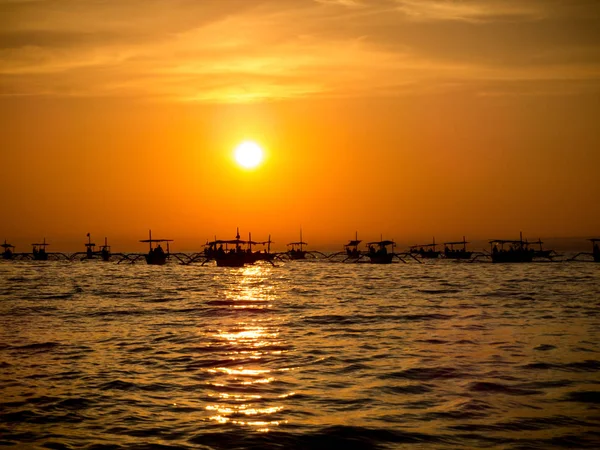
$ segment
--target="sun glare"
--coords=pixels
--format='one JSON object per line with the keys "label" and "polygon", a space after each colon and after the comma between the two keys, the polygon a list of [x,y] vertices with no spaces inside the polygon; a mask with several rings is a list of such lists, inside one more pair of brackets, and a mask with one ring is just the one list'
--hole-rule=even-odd
{"label": "sun glare", "polygon": [[248,169],[257,167],[262,161],[263,159],[263,151],[260,146],[256,143],[251,141],[244,141],[237,146],[234,154],[236,162],[241,166]]}

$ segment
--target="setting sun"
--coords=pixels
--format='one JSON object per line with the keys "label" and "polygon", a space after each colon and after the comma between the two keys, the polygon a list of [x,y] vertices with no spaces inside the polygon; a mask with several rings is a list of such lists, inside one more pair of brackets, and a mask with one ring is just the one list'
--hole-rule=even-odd
{"label": "setting sun", "polygon": [[263,158],[263,151],[261,147],[256,143],[251,141],[244,141],[237,146],[234,154],[236,162],[241,166],[245,168],[253,168],[257,166],[262,162]]}

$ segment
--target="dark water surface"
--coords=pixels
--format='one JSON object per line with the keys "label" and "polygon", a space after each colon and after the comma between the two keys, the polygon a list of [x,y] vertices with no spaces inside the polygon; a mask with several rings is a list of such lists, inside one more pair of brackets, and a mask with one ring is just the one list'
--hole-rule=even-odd
{"label": "dark water surface", "polygon": [[511,449],[600,448],[600,265],[570,263],[509,265],[438,263],[382,266],[313,262],[294,262],[240,269],[171,265],[160,267],[104,263],[16,262],[0,263],[0,445],[18,448],[201,448],[368,449],[391,448],[492,448]]}

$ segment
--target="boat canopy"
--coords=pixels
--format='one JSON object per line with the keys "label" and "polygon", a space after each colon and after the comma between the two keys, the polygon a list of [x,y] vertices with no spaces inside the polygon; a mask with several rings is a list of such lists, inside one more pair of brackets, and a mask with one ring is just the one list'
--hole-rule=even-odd
{"label": "boat canopy", "polygon": [[450,245],[467,244],[471,242],[466,241],[456,241],[454,242],[444,242],[443,245]]}
{"label": "boat canopy", "polygon": [[590,241],[594,243],[596,242],[600,242],[600,238],[591,238],[593,239],[589,239]]}
{"label": "boat canopy", "polygon": [[[416,245],[411,246],[410,249],[414,249],[426,247],[430,247],[434,248],[438,246],[440,244],[431,243],[430,244],[426,244]],[[461,241],[460,243],[462,243]]]}
{"label": "boat canopy", "polygon": [[347,244],[345,244],[346,247],[357,246],[363,241],[361,240],[352,240]]}
{"label": "boat canopy", "polygon": [[[211,246],[211,245],[232,244],[245,244],[249,242],[247,241],[246,241],[238,239],[234,239],[232,240],[215,240],[210,242],[209,241],[207,245]],[[257,244],[254,242],[250,242],[252,245]]]}
{"label": "boat canopy", "polygon": [[394,244],[394,241],[386,240],[382,240],[384,241],[380,241],[368,242],[367,245],[374,245],[385,246]]}
{"label": "boat canopy", "polygon": [[488,241],[491,244],[495,243],[502,244],[527,244],[527,241],[519,240],[509,240],[496,239]]}
{"label": "boat canopy", "polygon": [[10,244],[9,245],[6,241],[2,244],[0,244],[0,246],[6,249],[11,248],[15,248],[15,246]]}
{"label": "boat canopy", "polygon": [[171,242],[174,240],[170,239],[148,239],[144,240],[140,240],[139,242],[145,243],[160,242]]}
{"label": "boat canopy", "polygon": [[309,245],[305,242],[301,241],[299,242],[292,242],[287,244],[288,246],[293,245]]}
{"label": "boat canopy", "polygon": [[50,245],[50,244],[43,242],[45,243],[33,243],[30,245],[35,246],[46,246]]}

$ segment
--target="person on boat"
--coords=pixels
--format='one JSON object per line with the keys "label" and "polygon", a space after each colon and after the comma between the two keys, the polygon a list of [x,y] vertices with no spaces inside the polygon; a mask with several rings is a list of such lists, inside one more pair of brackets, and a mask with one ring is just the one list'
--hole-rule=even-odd
{"label": "person on boat", "polygon": [[163,255],[164,253],[164,251],[160,244],[159,243],[155,250],[155,253],[159,255]]}
{"label": "person on boat", "polygon": [[600,248],[598,244],[599,243],[594,243],[593,248],[593,254],[596,255],[600,255]]}

